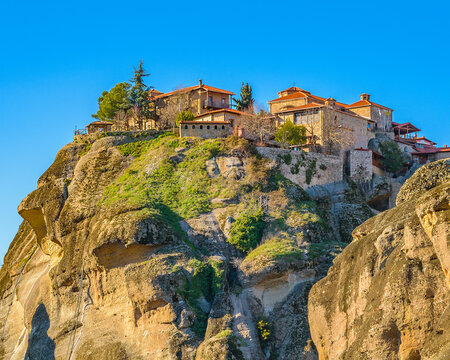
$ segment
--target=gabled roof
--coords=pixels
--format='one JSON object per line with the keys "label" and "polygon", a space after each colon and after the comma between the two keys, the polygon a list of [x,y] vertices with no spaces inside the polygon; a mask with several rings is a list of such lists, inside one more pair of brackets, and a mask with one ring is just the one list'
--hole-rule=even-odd
{"label": "gabled roof", "polygon": [[293,86],[291,87],[290,87],[286,89],[279,92],[278,91],[278,95],[284,92],[290,92],[295,91],[293,92],[298,92],[300,91],[305,93],[309,93],[309,92],[298,87],[294,86]]}
{"label": "gabled roof", "polygon": [[310,103],[302,105],[301,106],[288,108],[280,111],[281,113],[285,112],[289,112],[306,109],[321,107],[325,105],[316,103],[312,102],[314,103]]}
{"label": "gabled roof", "polygon": [[368,100],[361,100],[349,105],[347,105],[348,108],[352,108],[370,106],[374,106],[383,108],[389,110],[393,110],[393,109],[383,106],[384,105],[377,104]]}
{"label": "gabled roof", "polygon": [[163,93],[155,89],[150,89],[152,90],[148,90],[150,91],[148,92],[151,97],[152,97],[163,94]]}
{"label": "gabled roof", "polygon": [[394,130],[398,129],[399,130],[403,130],[408,131],[408,133],[421,131],[420,129],[416,127],[412,124],[410,122],[406,122],[401,124],[393,122],[392,123]]}
{"label": "gabled roof", "polygon": [[115,123],[111,122],[98,120],[99,121],[95,121],[88,124],[87,126],[94,125],[112,125]]}
{"label": "gabled roof", "polygon": [[208,90],[208,91],[220,93],[228,95],[234,95],[234,93],[229,91],[220,89],[206,85],[202,84],[203,85],[198,85],[190,87],[188,87],[176,90],[171,92],[165,93],[161,93],[161,94],[154,97],[153,99],[156,99],[165,97],[177,94],[179,94],[195,90],[202,89]]}
{"label": "gabled roof", "polygon": [[[279,94],[283,92],[291,90],[298,89],[298,91],[294,93],[274,99],[268,102],[270,103],[274,102],[291,100],[293,99],[304,98],[306,97],[321,101],[321,102],[325,102],[327,99],[324,98],[319,96],[313,95],[308,91],[296,87],[292,87],[277,93]],[[345,108],[349,106],[348,105],[343,103],[337,102],[334,103],[337,105]]]}
{"label": "gabled roof", "polygon": [[[301,110],[314,108],[325,107],[325,105],[316,103],[313,102],[296,107],[288,108],[280,111],[280,113],[286,113],[293,112]],[[334,108],[333,110],[341,113],[361,119],[370,122],[375,122],[374,120],[362,116],[350,111],[345,111],[340,109]]]}
{"label": "gabled roof", "polygon": [[299,91],[288,95],[271,100],[269,103],[280,101],[284,101],[298,98],[302,98],[306,97],[311,94],[301,91]]}
{"label": "gabled roof", "polygon": [[424,136],[420,137],[418,137],[414,139],[416,141],[421,140],[429,143],[433,145],[434,145],[438,144],[428,139]]}

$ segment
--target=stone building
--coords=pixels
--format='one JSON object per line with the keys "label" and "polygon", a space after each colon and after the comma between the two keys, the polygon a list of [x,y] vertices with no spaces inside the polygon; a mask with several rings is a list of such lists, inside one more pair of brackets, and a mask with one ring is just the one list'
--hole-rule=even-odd
{"label": "stone building", "polygon": [[[381,108],[381,106],[370,102],[369,100],[365,100],[349,105],[338,102],[334,99],[330,98],[326,99],[312,94],[308,91],[296,87],[292,87],[278,93],[278,98],[269,101],[269,112],[277,116],[283,121],[291,120],[294,124],[306,126],[307,134],[310,143],[314,143],[323,146],[332,143],[338,143],[340,150],[348,150],[356,148],[367,148],[368,140],[374,136],[375,128],[379,127],[381,123],[387,128],[390,126],[384,124],[385,118],[379,115],[375,108]],[[361,98],[368,99],[368,94],[363,94]],[[375,118],[372,120],[372,111]],[[384,113],[383,116],[389,116]]]}
{"label": "stone building", "polygon": [[226,137],[238,131],[241,118],[247,115],[246,113],[232,109],[219,109],[196,115],[193,121],[184,121],[180,122],[180,137],[191,136],[206,138],[211,138]]}
{"label": "stone building", "polygon": [[421,164],[447,158],[450,158],[450,149],[445,145],[442,147],[436,147],[437,144],[424,136],[418,136],[418,132],[422,131],[410,122],[402,123],[401,124],[393,122],[394,139],[402,152],[406,155],[406,157]]}
{"label": "stone building", "polygon": [[194,114],[201,114],[215,110],[231,108],[231,96],[235,94],[229,91],[220,89],[203,84],[202,80],[200,78],[198,85],[180,89],[170,92],[157,94],[149,99],[154,102],[157,115],[166,108],[172,106],[178,108],[178,111],[189,110]]}
{"label": "stone building", "polygon": [[365,93],[360,96],[360,100],[352,104],[346,106],[346,109],[350,111],[366,118],[369,118],[374,121],[374,125],[375,129],[379,131],[388,132],[392,131],[392,115],[393,109],[375,103],[370,101],[370,94]]}

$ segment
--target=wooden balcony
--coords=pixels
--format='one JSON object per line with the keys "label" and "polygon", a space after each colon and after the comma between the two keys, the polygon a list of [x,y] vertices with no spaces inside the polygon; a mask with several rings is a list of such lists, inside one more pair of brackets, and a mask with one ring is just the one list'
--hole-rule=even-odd
{"label": "wooden balcony", "polygon": [[203,108],[206,109],[227,109],[231,108],[231,105],[227,103],[223,103],[218,101],[204,100],[203,103]]}

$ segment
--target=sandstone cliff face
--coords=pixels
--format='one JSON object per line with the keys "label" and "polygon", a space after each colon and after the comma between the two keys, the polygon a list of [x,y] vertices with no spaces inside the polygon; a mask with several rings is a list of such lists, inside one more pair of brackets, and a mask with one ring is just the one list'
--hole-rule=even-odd
{"label": "sandstone cliff face", "polygon": [[309,295],[308,312],[311,334],[319,355],[319,359],[450,359],[450,319],[449,268],[450,246],[449,235],[450,213],[450,162],[443,160],[420,168],[402,187],[397,198],[397,206],[370,219],[353,231],[353,240],[335,260],[326,277],[314,285]]}
{"label": "sandstone cliff face", "polygon": [[[168,134],[144,134],[140,137],[120,135],[96,138],[82,138],[59,151],[54,163],[39,179],[37,189],[24,199],[17,210],[24,220],[10,247],[0,272],[0,322],[1,328],[0,359],[237,359],[313,359],[316,353],[311,343],[307,318],[307,296],[312,284],[324,275],[334,257],[346,245],[343,241],[350,228],[371,215],[359,194],[343,183],[341,200],[328,201],[326,196],[310,196],[281,175],[277,163],[260,157],[248,143],[239,139],[216,140],[180,139]],[[243,240],[257,237],[257,242],[249,245]]]}

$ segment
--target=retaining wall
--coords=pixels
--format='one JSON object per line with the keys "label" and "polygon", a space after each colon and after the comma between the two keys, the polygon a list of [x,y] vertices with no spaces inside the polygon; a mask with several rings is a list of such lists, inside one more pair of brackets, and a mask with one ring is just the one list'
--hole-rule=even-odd
{"label": "retaining wall", "polygon": [[306,188],[317,185],[323,185],[343,180],[343,161],[341,157],[337,156],[320,154],[321,153],[308,153],[301,151],[295,151],[276,148],[257,147],[257,151],[264,157],[277,162],[282,175],[303,188]]}

